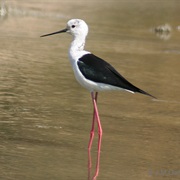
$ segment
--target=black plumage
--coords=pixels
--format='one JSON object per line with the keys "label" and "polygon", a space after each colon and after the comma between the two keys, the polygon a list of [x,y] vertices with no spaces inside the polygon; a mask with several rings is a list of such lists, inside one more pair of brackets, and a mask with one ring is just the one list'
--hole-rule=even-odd
{"label": "black plumage", "polygon": [[141,93],[147,95],[148,95],[154,98],[153,96],[146,92],[140,89],[132,84],[128,81],[118,72],[108,63],[102,59],[92,54],[87,54],[79,58],[79,59],[77,63],[80,70],[85,77],[87,79],[98,83],[102,83],[110,85],[135,92]]}

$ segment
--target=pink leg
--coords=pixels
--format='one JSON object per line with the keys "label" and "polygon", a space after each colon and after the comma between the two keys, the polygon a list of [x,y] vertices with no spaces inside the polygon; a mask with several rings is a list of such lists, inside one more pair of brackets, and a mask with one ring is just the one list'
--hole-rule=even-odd
{"label": "pink leg", "polygon": [[[91,158],[91,151],[90,153],[91,149],[94,136],[94,130],[96,117],[95,110],[95,109],[94,107],[93,113],[92,126],[90,134],[90,138],[88,146],[88,179],[90,180],[91,170],[92,165]],[[96,91],[95,96],[95,100],[97,104],[97,98],[98,94]],[[93,92],[93,96],[94,98],[94,94]]]}
{"label": "pink leg", "polygon": [[97,99],[94,98],[94,94],[92,92],[91,94],[94,108],[94,113],[97,121],[98,127],[98,136],[99,134],[98,143],[98,151],[96,165],[96,169],[95,174],[93,178],[93,180],[97,180],[96,179],[99,173],[100,156],[101,145],[102,137],[102,129],[100,120],[97,106]]}
{"label": "pink leg", "polygon": [[[96,116],[95,108],[94,107],[93,113],[92,126],[90,134],[90,138],[88,146],[88,149],[91,150],[93,140],[94,136],[94,128]],[[92,99],[95,100],[96,104],[97,102],[97,100],[98,92],[95,93],[95,97],[94,98],[94,94],[92,91],[91,96],[92,94]]]}

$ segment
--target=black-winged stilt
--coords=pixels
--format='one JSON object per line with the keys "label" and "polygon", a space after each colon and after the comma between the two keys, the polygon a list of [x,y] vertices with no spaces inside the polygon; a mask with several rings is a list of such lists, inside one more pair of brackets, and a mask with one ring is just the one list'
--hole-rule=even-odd
{"label": "black-winged stilt", "polygon": [[[89,52],[84,50],[85,43],[86,37],[88,33],[88,26],[83,20],[79,19],[72,19],[67,22],[67,26],[65,29],[55,32],[47,34],[40,36],[43,37],[65,32],[69,33],[73,36],[73,40],[70,46],[69,51],[69,58],[76,78],[79,83],[88,90],[90,91],[92,99],[94,110],[93,115],[92,126],[88,148],[90,151],[94,135],[94,130],[95,120],[97,121],[99,138],[98,141],[98,152],[100,153],[102,134],[102,129],[98,111],[97,104],[97,97],[99,91],[110,90],[124,90],[133,93],[139,93],[150,96],[154,98],[155,97],[144,91],[135,86],[129,82],[119,73],[108,63],[102,59]],[[98,162],[97,166],[99,166],[99,158]],[[98,172],[97,170],[96,175],[97,177]]]}

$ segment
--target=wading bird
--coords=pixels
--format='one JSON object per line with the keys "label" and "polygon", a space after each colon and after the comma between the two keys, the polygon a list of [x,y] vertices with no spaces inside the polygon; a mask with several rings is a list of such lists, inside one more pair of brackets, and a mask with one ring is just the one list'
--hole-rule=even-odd
{"label": "wading bird", "polygon": [[[133,93],[139,93],[150,96],[154,98],[155,97],[144,91],[135,86],[128,81],[112,66],[108,63],[102,59],[96,56],[90,52],[85,50],[84,49],[86,37],[88,33],[88,27],[84,20],[78,19],[72,19],[67,22],[67,25],[65,29],[55,32],[48,34],[40,36],[43,37],[66,32],[73,36],[73,40],[70,46],[68,55],[76,78],[79,83],[88,90],[91,94],[94,110],[93,114],[92,127],[90,135],[90,138],[88,146],[89,152],[91,148],[94,135],[94,129],[95,121],[97,121],[99,138],[98,141],[98,155],[99,155],[101,146],[102,134],[102,129],[98,111],[97,104],[97,97],[99,91],[112,90],[124,90]],[[101,156],[98,156],[97,164],[96,163],[97,169],[94,177],[97,177],[99,169],[99,157]]]}

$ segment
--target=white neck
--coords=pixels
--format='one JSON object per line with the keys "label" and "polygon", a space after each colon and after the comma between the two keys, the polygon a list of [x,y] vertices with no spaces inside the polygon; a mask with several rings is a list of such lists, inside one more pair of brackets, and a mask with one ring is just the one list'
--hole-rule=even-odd
{"label": "white neck", "polygon": [[79,36],[76,37],[75,36],[70,46],[70,49],[68,50],[73,51],[83,51],[84,50],[85,42],[85,37]]}
{"label": "white neck", "polygon": [[85,54],[90,53],[86,51],[84,51],[85,42],[85,38],[87,37],[81,36],[77,36],[75,37],[74,38],[70,46],[69,51],[69,58],[72,65],[75,61],[76,61],[82,56]]}

